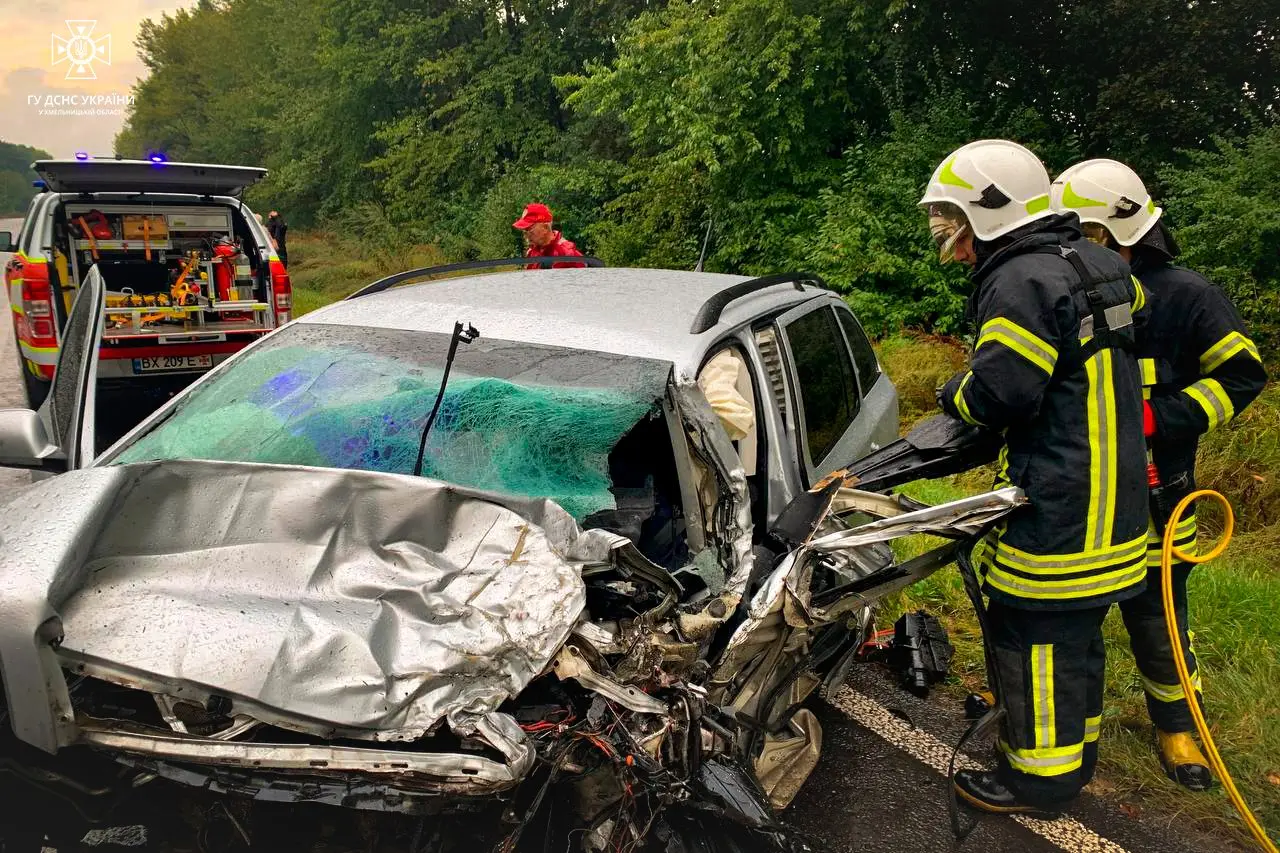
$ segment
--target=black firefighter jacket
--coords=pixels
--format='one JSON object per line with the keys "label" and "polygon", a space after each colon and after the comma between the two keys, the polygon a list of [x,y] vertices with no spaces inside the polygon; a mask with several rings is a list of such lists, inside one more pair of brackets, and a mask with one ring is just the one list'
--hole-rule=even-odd
{"label": "black firefighter jacket", "polygon": [[980,244],[969,313],[978,330],[969,369],[948,382],[938,395],[945,412],[968,421],[1005,432],[999,479],[1022,488],[1030,501],[974,550],[975,563],[984,574],[984,590],[995,600],[1026,609],[1073,609],[1100,606],[1136,595],[1144,588],[1148,509],[1139,367],[1133,354],[1133,314],[1145,310],[1145,293],[1121,257],[1082,238],[1074,213],[1037,221],[992,244]]}
{"label": "black firefighter jacket", "polygon": [[[1153,457],[1167,492],[1168,508],[1195,488],[1194,469],[1199,436],[1226,423],[1254,400],[1262,390],[1267,378],[1259,353],[1236,309],[1223,291],[1192,270],[1140,257],[1134,264],[1134,272],[1150,294],[1150,312],[1144,327],[1139,330],[1137,352],[1145,395],[1149,398],[1157,428],[1151,443]],[[1195,516],[1189,513],[1179,526],[1175,540],[1179,548],[1190,551],[1196,540]],[[1160,533],[1153,527],[1150,531],[1148,565],[1160,565]]]}

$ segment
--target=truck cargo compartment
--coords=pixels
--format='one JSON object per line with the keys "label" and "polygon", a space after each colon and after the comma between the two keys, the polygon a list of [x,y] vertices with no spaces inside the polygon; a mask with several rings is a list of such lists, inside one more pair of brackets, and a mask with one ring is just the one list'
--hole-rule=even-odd
{"label": "truck cargo compartment", "polygon": [[264,333],[275,326],[269,295],[271,281],[259,248],[240,212],[224,205],[155,205],[82,202],[67,204],[59,248],[70,284],[67,299],[90,266],[97,265],[107,286],[104,344],[145,338],[154,343],[226,341],[225,334]]}

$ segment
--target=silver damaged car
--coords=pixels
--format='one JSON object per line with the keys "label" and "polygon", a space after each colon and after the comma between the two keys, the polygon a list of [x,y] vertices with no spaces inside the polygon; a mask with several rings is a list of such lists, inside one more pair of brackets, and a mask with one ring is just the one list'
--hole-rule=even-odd
{"label": "silver damaged car", "polygon": [[[889,486],[938,469],[916,463],[928,442],[898,440],[897,397],[849,308],[812,276],[745,277],[597,267],[500,272],[432,280],[438,269],[396,275],[275,331],[211,371],[102,454],[94,454],[95,355],[103,318],[101,277],[88,275],[66,324],[53,390],[41,411],[0,410],[0,465],[55,473],[8,497],[0,516],[0,660],[4,698],[0,760],[10,772],[72,804],[76,821],[92,821],[102,806],[160,785],[240,802],[324,803],[347,809],[425,815],[479,815],[467,845],[538,850],[553,835],[559,849],[618,850],[685,837],[746,838],[782,849],[798,844],[777,818],[818,761],[821,730],[805,699],[840,685],[872,629],[876,601],[949,563],[964,540],[983,532],[1023,500],[1012,488],[932,508],[889,493]],[[947,544],[900,564],[888,543],[917,533],[943,536]],[[730,382],[709,380],[711,363],[730,366]]]}

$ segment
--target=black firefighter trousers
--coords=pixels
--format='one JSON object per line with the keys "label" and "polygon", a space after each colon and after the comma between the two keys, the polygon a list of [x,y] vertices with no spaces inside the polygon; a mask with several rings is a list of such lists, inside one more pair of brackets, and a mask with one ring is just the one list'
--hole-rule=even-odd
{"label": "black firefighter trousers", "polygon": [[[1194,731],[1194,721],[1179,679],[1165,619],[1161,587],[1161,573],[1158,550],[1153,550],[1148,563],[1146,588],[1143,594],[1120,603],[1120,607],[1142,683],[1151,720],[1158,729],[1170,733]],[[1192,634],[1188,629],[1187,583],[1193,564],[1178,561],[1172,565],[1173,593],[1179,635],[1198,703],[1203,708],[1201,679],[1192,645]]]}
{"label": "black firefighter trousers", "polygon": [[1105,652],[1101,628],[1110,606],[1076,610],[1026,610],[991,601],[988,607],[989,647],[997,673],[991,680],[1006,711],[1000,735],[998,772],[1002,782],[1016,795],[1018,802],[1046,809],[1061,808],[1074,799],[1093,776],[1097,758],[1097,746],[1103,703]]}

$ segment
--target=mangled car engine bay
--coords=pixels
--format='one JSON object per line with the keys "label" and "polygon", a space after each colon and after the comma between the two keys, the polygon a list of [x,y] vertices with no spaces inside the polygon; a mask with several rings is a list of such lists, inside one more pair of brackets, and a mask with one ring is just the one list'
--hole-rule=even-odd
{"label": "mangled car engine bay", "polygon": [[[692,386],[671,385],[662,408],[680,424],[677,453],[701,471],[695,506],[685,512],[692,531],[678,565],[659,565],[617,529],[581,524],[558,504],[393,473],[255,462],[167,459],[83,469],[36,485],[0,521],[0,667],[4,672],[6,717],[23,749],[37,748],[53,760],[85,754],[127,771],[108,787],[139,788],[158,780],[258,801],[320,803],[363,811],[429,815],[497,809],[486,843],[496,850],[543,849],[530,840],[553,824],[583,851],[636,849],[714,818],[780,850],[792,844],[777,818],[818,762],[822,728],[803,702],[817,691],[837,689],[872,631],[874,602],[951,562],[959,542],[982,532],[1023,501],[1012,487],[935,507],[855,487],[855,478],[834,477],[799,499],[767,534],[754,530],[746,480],[709,407]],[[888,543],[915,533],[944,537],[949,543],[902,563]],[[75,523],[52,528],[35,520],[55,504]]]}

